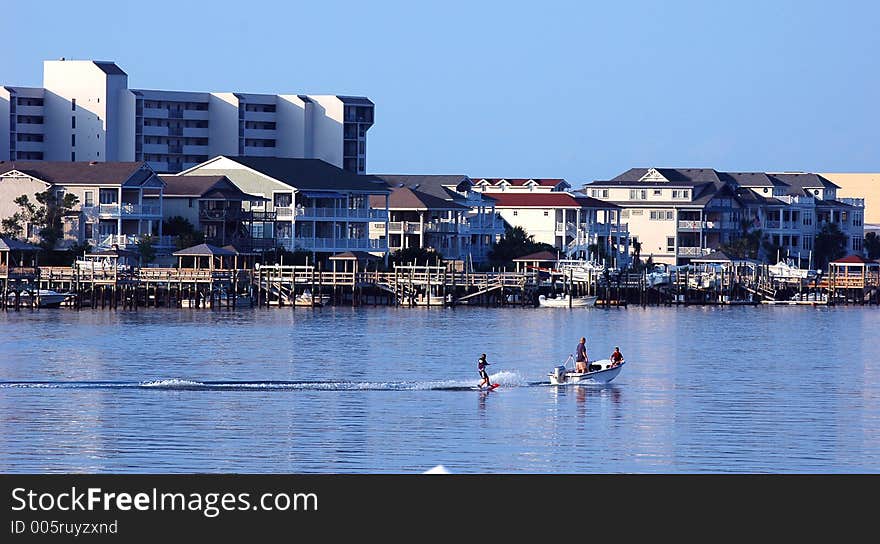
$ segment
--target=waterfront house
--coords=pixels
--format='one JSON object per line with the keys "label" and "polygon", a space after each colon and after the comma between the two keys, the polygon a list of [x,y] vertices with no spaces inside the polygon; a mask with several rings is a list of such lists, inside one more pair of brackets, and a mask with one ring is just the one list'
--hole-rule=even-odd
{"label": "waterfront house", "polygon": [[[275,241],[271,238],[254,239],[251,234],[255,231],[272,232],[271,228],[275,215],[251,210],[261,205],[265,198],[244,193],[224,175],[201,176],[195,175],[162,175],[162,179],[166,184],[163,196],[163,214],[166,221],[173,217],[182,217],[204,234],[206,242],[216,245],[234,244],[241,250],[272,249]],[[261,224],[262,229],[253,228],[254,223]],[[249,211],[245,211],[242,206],[246,201]]]}
{"label": "waterfront house", "polygon": [[[374,176],[356,174],[317,159],[299,159],[264,157],[240,157],[218,156],[183,172],[180,176],[226,176],[239,190],[260,199],[243,202],[243,211],[261,215],[264,220],[251,222],[251,238],[255,241],[262,239],[274,239],[274,243],[290,251],[300,250],[310,252],[317,257],[326,257],[334,253],[351,250],[362,250],[381,255],[387,254],[388,248],[385,239],[372,239],[369,234],[369,223],[376,221],[388,223],[387,197],[390,191],[385,182]],[[386,197],[386,206],[375,209],[370,207],[369,200],[372,195]]]}
{"label": "waterfront house", "polygon": [[508,191],[515,192],[562,192],[571,190],[571,186],[565,179],[555,178],[472,178],[475,190],[486,193],[491,192],[504,192]]}
{"label": "waterfront house", "polygon": [[860,199],[837,199],[837,186],[818,174],[803,173],[725,172],[702,168],[633,168],[609,180],[595,181],[584,186],[584,194],[619,205],[634,242],[640,242],[642,258],[651,256],[656,263],[685,264],[741,237],[745,231],[759,229],[788,256],[807,258],[812,250],[815,237],[824,225],[834,223],[847,237],[847,250],[858,251],[862,250],[864,201]]}
{"label": "waterfront house", "polygon": [[[494,199],[476,190],[473,181],[467,175],[424,175],[378,174],[398,196],[392,198],[400,207],[396,208],[389,202],[393,215],[401,219],[388,226],[391,243],[409,244],[391,247],[413,247],[413,243],[419,243],[421,247],[435,247],[447,258],[482,262],[486,261],[492,246],[504,233],[503,221],[496,216]],[[371,237],[381,236],[380,226],[373,223]]]}
{"label": "waterfront house", "polygon": [[[445,259],[464,260],[470,251],[470,232],[466,217],[471,208],[455,202],[451,199],[442,199],[421,191],[405,187],[393,187],[388,201],[389,217],[387,241],[390,251],[412,248],[422,248],[439,252]],[[378,195],[371,197],[371,206],[381,208],[385,197]],[[381,231],[382,223],[373,223],[373,229]]]}
{"label": "waterfront house", "polygon": [[[149,235],[157,236],[157,247],[170,246],[170,239],[162,236],[162,195],[165,184],[145,162],[33,162],[14,161],[0,163],[0,218],[7,218],[20,210],[13,200],[21,195],[28,195],[31,202],[36,202],[35,194],[51,189],[60,200],[65,194],[74,194],[79,200],[72,213],[64,217],[63,236],[56,247],[65,248],[75,243],[88,243],[96,248],[108,249],[115,245],[121,248],[133,247],[142,236]],[[37,231],[27,224],[25,236],[29,241],[38,241]],[[145,196],[158,193],[158,198],[145,202]]]}
{"label": "waterfront house", "polygon": [[628,261],[629,237],[626,224],[621,223],[620,209],[614,204],[572,193],[556,191],[536,192],[505,191],[489,194],[495,199],[497,212],[509,225],[521,227],[538,242],[550,244],[562,252],[567,258],[603,261],[623,267]]}

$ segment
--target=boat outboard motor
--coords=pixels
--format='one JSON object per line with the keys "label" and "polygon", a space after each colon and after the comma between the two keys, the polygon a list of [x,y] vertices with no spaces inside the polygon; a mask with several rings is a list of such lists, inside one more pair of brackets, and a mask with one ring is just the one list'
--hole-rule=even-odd
{"label": "boat outboard motor", "polygon": [[565,366],[560,365],[553,368],[552,372],[552,376],[553,376],[557,383],[561,383],[565,382],[566,378],[566,370]]}

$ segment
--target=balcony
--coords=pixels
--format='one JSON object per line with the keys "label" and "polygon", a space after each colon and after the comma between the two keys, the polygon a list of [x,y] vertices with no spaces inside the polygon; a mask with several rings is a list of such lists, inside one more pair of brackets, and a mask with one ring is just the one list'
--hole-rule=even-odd
{"label": "balcony", "polygon": [[334,252],[350,250],[361,250],[379,252],[383,252],[388,250],[387,240],[363,238],[351,238],[347,239],[339,238],[318,238],[298,237],[294,238],[278,239],[278,243],[287,249],[293,251],[297,249],[311,251],[330,251]]}
{"label": "balcony", "polygon": [[420,233],[420,222],[405,222],[389,222],[388,225],[389,233],[400,234],[416,234]]}
{"label": "balcony", "polygon": [[682,246],[678,247],[677,255],[681,257],[697,257],[708,254],[711,250],[703,248],[698,247]]}
{"label": "balcony", "polygon": [[143,110],[143,118],[152,118],[167,119],[169,116],[169,110],[162,108],[148,108],[144,107]]}
{"label": "balcony", "polygon": [[839,198],[838,201],[855,207],[864,208],[865,206],[865,198]]}
{"label": "balcony", "polygon": [[[114,245],[122,249],[136,249],[138,243],[143,235],[100,235],[96,238],[84,240],[94,247],[100,249],[111,249]],[[175,247],[175,237],[171,236],[152,236],[154,247],[160,249],[170,249]]]}
{"label": "balcony", "polygon": [[15,111],[16,115],[31,116],[44,116],[45,114],[44,106],[26,105],[16,105],[16,110]]}
{"label": "balcony", "polygon": [[169,133],[169,127],[164,126],[148,125],[144,125],[142,129],[142,134],[146,136],[167,136]]}
{"label": "balcony", "polygon": [[678,230],[703,230],[705,223],[699,220],[678,220]]}
{"label": "balcony", "polygon": [[161,207],[157,205],[141,205],[125,203],[121,205],[115,204],[102,204],[95,206],[82,206],[82,212],[87,216],[104,218],[133,217],[161,218]]}
{"label": "balcony", "polygon": [[468,224],[464,222],[461,222],[457,224],[453,221],[447,220],[437,220],[424,223],[424,228],[425,232],[459,234],[470,234],[470,228]]}
{"label": "balcony", "polygon": [[384,221],[388,215],[386,210],[382,209],[358,208],[337,208],[315,207],[297,207],[295,210],[295,216],[299,219],[325,219],[348,220]]}
{"label": "balcony", "polygon": [[187,137],[202,137],[206,138],[209,137],[209,129],[206,127],[184,127],[182,136]]}

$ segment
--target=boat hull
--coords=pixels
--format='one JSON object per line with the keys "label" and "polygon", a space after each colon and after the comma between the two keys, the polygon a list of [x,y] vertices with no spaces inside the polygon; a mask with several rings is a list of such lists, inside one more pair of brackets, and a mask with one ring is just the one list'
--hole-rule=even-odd
{"label": "boat hull", "polygon": [[624,362],[616,366],[607,365],[602,369],[584,373],[569,371],[562,373],[549,373],[551,385],[601,384],[608,383],[618,376],[626,362]]}
{"label": "boat hull", "polygon": [[550,299],[541,295],[538,300],[539,307],[557,308],[580,307],[587,307],[595,305],[598,298],[597,296],[573,297],[570,302],[568,298],[560,298]]}

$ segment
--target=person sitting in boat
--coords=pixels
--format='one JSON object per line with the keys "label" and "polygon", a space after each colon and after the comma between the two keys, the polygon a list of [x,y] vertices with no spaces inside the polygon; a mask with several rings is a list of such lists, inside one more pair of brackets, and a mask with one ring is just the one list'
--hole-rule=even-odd
{"label": "person sitting in boat", "polygon": [[489,375],[486,370],[486,368],[489,364],[486,359],[486,355],[484,352],[478,360],[478,370],[482,380],[478,386],[478,387],[482,387],[484,385],[490,385]]}
{"label": "person sitting in boat", "polygon": [[615,346],[615,351],[611,354],[610,359],[613,367],[617,366],[623,362],[624,360],[622,353],[619,351],[619,347]]}
{"label": "person sitting in boat", "polygon": [[576,349],[575,371],[580,373],[587,372],[587,360],[588,362],[587,354],[586,345],[585,347],[586,338],[582,337]]}

